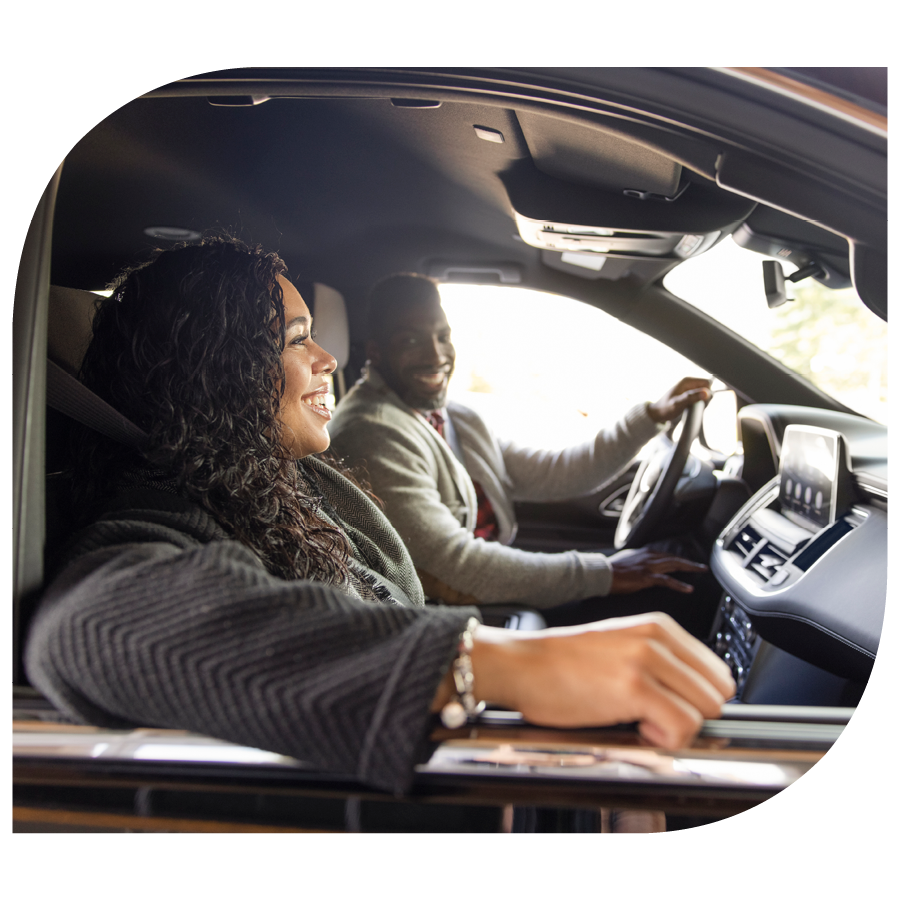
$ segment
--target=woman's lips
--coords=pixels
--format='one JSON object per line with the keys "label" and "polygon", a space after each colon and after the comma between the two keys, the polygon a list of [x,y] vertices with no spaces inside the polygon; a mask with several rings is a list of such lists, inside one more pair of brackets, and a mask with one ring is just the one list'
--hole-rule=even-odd
{"label": "woman's lips", "polygon": [[302,397],[302,401],[306,405],[315,413],[326,421],[331,420],[332,414],[325,404],[328,393],[327,386],[316,391],[308,393]]}

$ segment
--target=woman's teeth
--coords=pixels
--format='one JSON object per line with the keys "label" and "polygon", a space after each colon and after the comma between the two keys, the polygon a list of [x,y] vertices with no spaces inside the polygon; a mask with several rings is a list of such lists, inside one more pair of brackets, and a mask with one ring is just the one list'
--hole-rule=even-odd
{"label": "woman's teeth", "polygon": [[313,411],[326,418],[331,419],[331,414],[326,405],[326,394],[315,394],[303,398],[303,402],[310,407]]}

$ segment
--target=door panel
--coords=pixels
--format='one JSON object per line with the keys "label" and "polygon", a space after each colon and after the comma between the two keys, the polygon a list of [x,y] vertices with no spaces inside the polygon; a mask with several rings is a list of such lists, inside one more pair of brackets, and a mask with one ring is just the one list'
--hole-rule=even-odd
{"label": "door panel", "polygon": [[516,503],[515,508],[519,526],[514,546],[524,550],[544,552],[560,552],[571,549],[587,551],[594,550],[611,550],[621,507],[639,465],[636,460],[627,470],[593,494],[565,501],[549,503],[527,502]]}

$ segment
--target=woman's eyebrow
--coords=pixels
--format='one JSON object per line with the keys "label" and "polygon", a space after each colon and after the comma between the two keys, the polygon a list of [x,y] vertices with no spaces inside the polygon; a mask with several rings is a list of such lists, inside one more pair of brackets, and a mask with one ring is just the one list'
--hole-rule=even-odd
{"label": "woman's eyebrow", "polygon": [[312,319],[305,316],[298,316],[285,323],[285,328],[286,330],[298,325],[300,326],[307,325],[311,326]]}

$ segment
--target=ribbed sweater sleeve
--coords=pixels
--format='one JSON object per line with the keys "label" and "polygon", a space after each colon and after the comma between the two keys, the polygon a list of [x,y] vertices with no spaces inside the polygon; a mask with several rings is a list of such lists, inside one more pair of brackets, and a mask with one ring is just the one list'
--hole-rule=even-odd
{"label": "ribbed sweater sleeve", "polygon": [[426,746],[432,699],[472,608],[415,608],[364,602],[320,583],[281,580],[268,574],[251,551],[233,540],[201,542],[163,522],[99,522],[89,533],[90,550],[69,563],[50,587],[34,620],[26,650],[26,669],[32,684],[75,720],[108,727],[149,726],[184,729],[298,758],[318,768],[351,774],[376,787],[396,792],[406,788]]}
{"label": "ribbed sweater sleeve", "polygon": [[592,440],[561,450],[546,450],[520,447],[511,442],[499,441],[506,471],[511,481],[511,495],[514,500],[545,501],[562,500],[585,495],[595,490],[603,483],[613,478],[628,465],[642,447],[662,430],[661,426],[654,422],[647,413],[647,404],[639,404],[630,409],[622,419],[612,425],[600,430]]}

